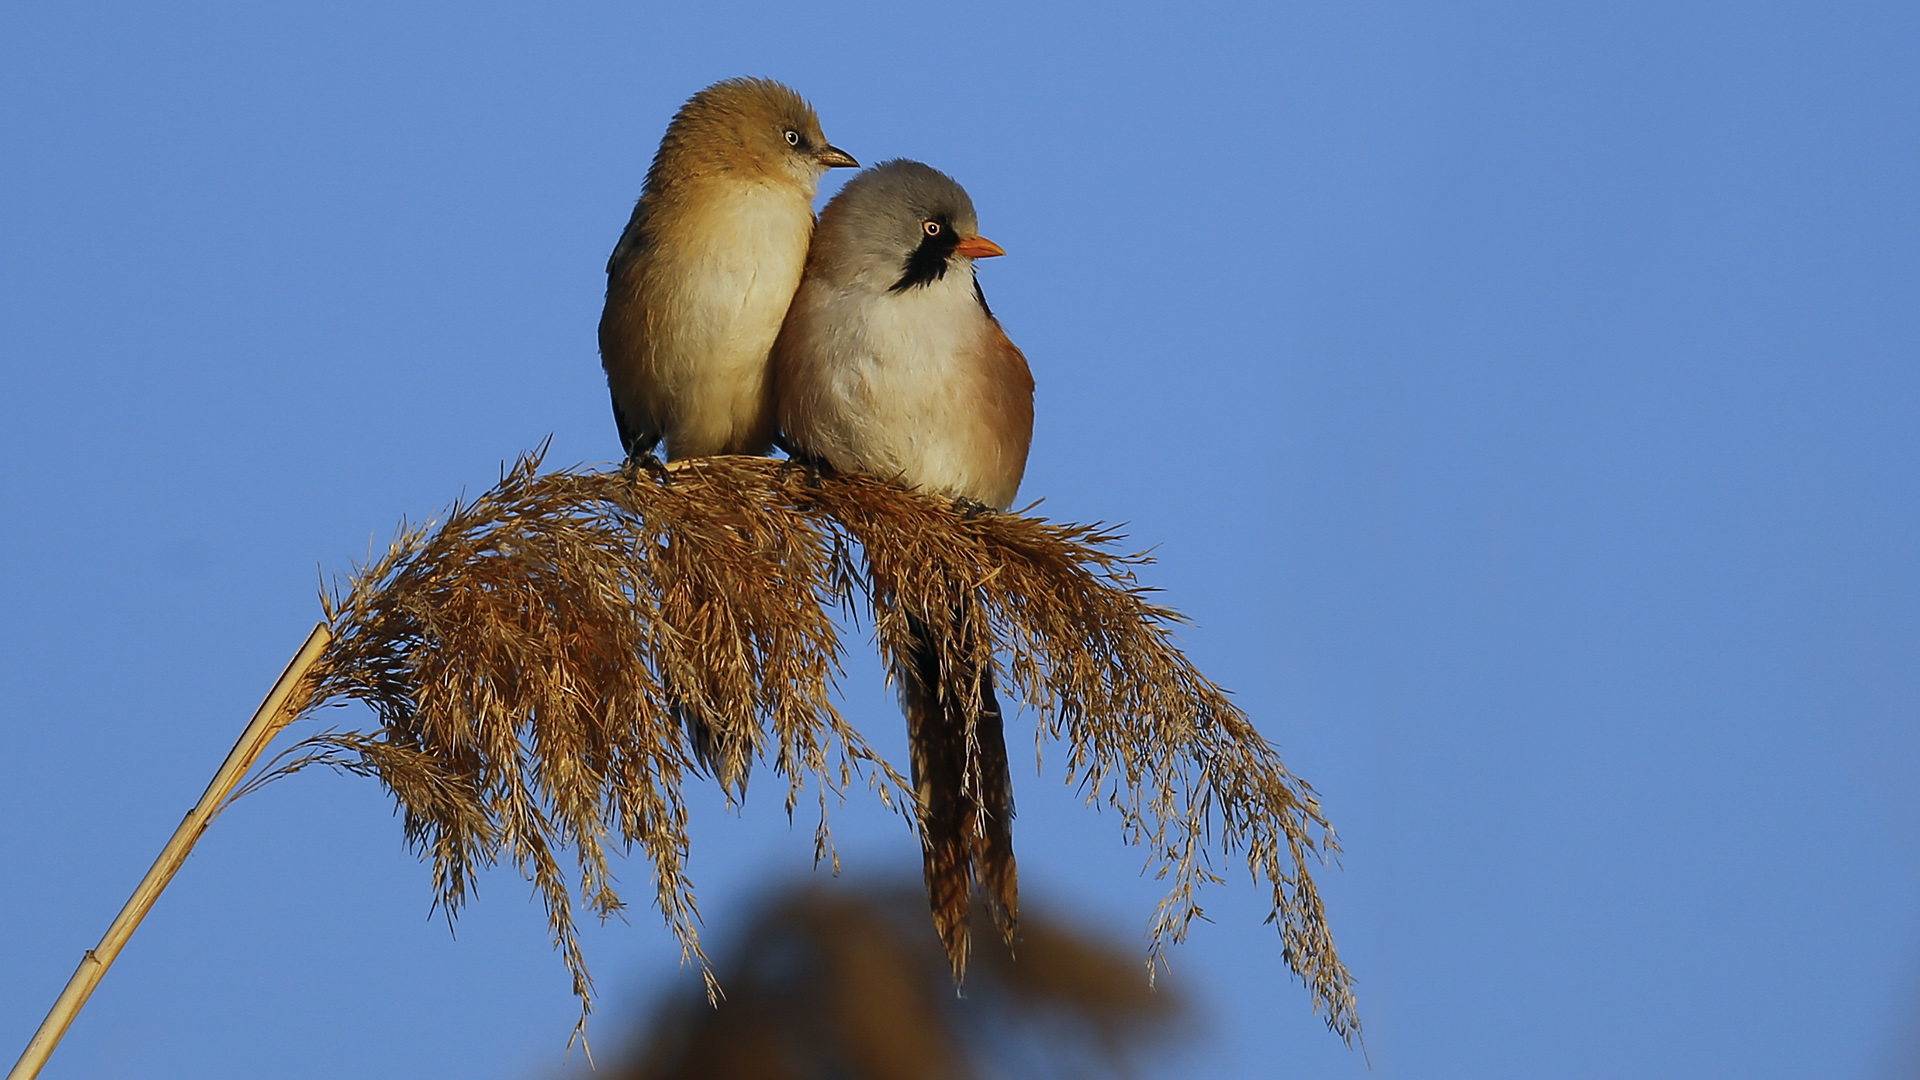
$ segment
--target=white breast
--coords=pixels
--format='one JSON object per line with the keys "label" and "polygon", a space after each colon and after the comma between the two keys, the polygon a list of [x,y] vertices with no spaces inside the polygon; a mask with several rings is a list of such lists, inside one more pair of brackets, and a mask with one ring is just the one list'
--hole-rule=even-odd
{"label": "white breast", "polygon": [[979,418],[969,404],[980,395],[979,347],[988,328],[987,317],[975,298],[971,265],[957,264],[939,280],[922,287],[876,295],[870,286],[856,282],[842,289],[822,288],[819,295],[807,295],[810,338],[831,360],[812,367],[809,446],[840,467],[896,479],[916,487],[977,498],[987,481],[981,475]]}

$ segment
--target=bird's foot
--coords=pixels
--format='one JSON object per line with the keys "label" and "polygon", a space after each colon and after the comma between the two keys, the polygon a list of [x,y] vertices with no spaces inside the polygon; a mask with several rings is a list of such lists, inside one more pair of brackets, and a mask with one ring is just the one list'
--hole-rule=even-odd
{"label": "bird's foot", "polygon": [[992,512],[993,508],[983,503],[964,496],[954,498],[953,507],[956,512],[962,515],[963,519],[970,521]]}
{"label": "bird's foot", "polygon": [[673,483],[673,475],[653,450],[642,450],[629,455],[623,465],[623,474],[630,479],[636,479],[640,473],[645,472],[663,486]]}
{"label": "bird's foot", "polygon": [[789,456],[782,464],[783,474],[788,470],[802,470],[805,475],[805,483],[808,488],[816,491],[821,488],[823,476],[833,473],[832,467],[825,459],[779,440],[776,444]]}

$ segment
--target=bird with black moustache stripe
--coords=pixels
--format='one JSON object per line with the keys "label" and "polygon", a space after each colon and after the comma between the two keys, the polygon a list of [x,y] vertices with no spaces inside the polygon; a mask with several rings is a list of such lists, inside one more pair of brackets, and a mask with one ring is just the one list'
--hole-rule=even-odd
{"label": "bird with black moustache stripe", "polygon": [[[814,459],[837,471],[863,473],[1001,511],[1012,505],[1023,475],[1032,433],[1034,384],[1026,360],[989,309],[975,276],[974,260],[1005,254],[999,246],[979,235],[974,207],[965,190],[949,176],[919,162],[895,160],[868,169],[852,179],[821,213],[801,283],[773,351],[775,393],[781,429],[797,456]],[[963,974],[968,946],[967,918],[975,881],[981,885],[1011,942],[1017,913],[1017,877],[1011,839],[1013,801],[1001,713],[990,663],[983,671],[945,669],[924,622],[909,620],[909,643],[894,670],[908,727],[929,900],[957,977]]]}

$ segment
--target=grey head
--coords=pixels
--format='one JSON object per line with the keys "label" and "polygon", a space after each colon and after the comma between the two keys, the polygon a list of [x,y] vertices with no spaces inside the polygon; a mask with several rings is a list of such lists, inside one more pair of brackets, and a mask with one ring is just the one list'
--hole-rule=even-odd
{"label": "grey head", "polygon": [[924,288],[946,279],[950,270],[964,271],[970,281],[972,259],[1004,254],[999,247],[979,235],[974,205],[962,186],[946,174],[916,161],[896,159],[867,168],[847,183],[822,212],[816,231],[813,272],[843,285],[855,282],[896,293]]}

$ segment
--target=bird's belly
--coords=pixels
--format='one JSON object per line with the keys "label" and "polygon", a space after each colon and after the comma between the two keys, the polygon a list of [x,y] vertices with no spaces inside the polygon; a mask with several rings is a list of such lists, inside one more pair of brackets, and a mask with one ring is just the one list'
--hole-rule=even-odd
{"label": "bird's belly", "polygon": [[999,434],[980,414],[983,372],[969,359],[981,328],[976,320],[941,318],[944,312],[908,311],[895,318],[871,318],[863,329],[864,343],[836,372],[828,392],[844,422],[845,455],[850,467],[931,491],[999,506],[1011,499],[1012,492],[1000,492],[1003,468]]}
{"label": "bird's belly", "polygon": [[805,204],[778,193],[774,196],[739,195],[709,217],[699,234],[673,238],[677,242],[664,245],[654,272],[660,286],[649,299],[642,378],[673,457],[743,450],[762,453],[772,434],[772,405],[768,391],[769,352],[800,280],[811,228],[811,209]]}

